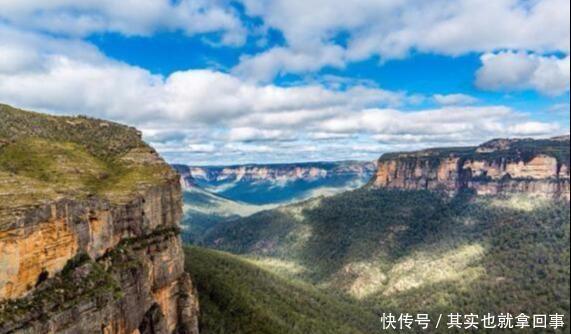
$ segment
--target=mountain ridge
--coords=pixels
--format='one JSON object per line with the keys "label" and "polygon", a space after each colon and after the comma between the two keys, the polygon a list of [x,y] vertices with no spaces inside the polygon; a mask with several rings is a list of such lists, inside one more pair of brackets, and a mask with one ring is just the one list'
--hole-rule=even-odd
{"label": "mountain ridge", "polygon": [[343,189],[355,188],[366,183],[376,168],[374,163],[365,161],[341,161],[337,162],[320,162],[273,164],[256,164],[225,166],[199,167],[180,165],[173,165],[183,176],[184,181],[188,186],[197,185],[220,196],[236,201],[240,201],[252,204],[282,204],[296,200],[302,200],[311,196],[312,191],[324,188],[334,191],[334,188]]}

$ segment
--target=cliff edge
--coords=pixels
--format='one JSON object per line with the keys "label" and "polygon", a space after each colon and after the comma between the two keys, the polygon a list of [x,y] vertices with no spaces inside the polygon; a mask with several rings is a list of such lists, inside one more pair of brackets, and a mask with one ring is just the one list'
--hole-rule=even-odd
{"label": "cliff edge", "polygon": [[368,186],[380,188],[419,189],[440,190],[452,193],[466,188],[473,189],[479,194],[494,194],[523,192],[548,197],[559,197],[569,199],[570,195],[569,146],[569,135],[545,139],[495,139],[476,147],[440,148],[404,153],[385,153],[378,161],[378,169]]}
{"label": "cliff edge", "polygon": [[181,216],[181,193],[179,175],[168,166],[153,149],[143,142],[137,129],[110,122],[84,117],[57,117],[20,110],[0,104],[0,333],[197,333],[197,299],[189,275],[184,272],[184,257],[178,227]]}

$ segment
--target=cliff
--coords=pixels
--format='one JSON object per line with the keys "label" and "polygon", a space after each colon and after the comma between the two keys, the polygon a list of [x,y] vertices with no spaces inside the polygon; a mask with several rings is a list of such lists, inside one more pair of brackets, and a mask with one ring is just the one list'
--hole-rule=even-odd
{"label": "cliff", "polygon": [[191,173],[191,167],[186,165],[174,164],[176,165],[172,165],[172,168],[176,170],[180,175],[180,180],[181,186],[183,190],[195,188],[197,186],[196,181]]}
{"label": "cliff", "polygon": [[479,194],[494,194],[520,192],[535,194],[547,197],[561,197],[569,199],[570,190],[569,157],[569,135],[539,140],[529,139],[498,139],[487,142],[477,147],[448,148],[430,149],[414,152],[384,154],[378,161],[378,169],[369,185],[373,187],[384,188],[421,189],[442,190],[452,193],[465,188],[473,189]]}
{"label": "cliff", "polygon": [[251,182],[260,181],[287,182],[306,181],[313,181],[330,178],[339,177],[359,177],[371,175],[374,171],[376,166],[373,162],[347,161],[341,161],[339,162],[313,162],[299,163],[277,164],[256,164],[229,166],[221,166],[189,167],[189,174],[198,181],[213,183],[247,181]]}
{"label": "cliff", "polygon": [[83,117],[57,117],[28,112],[0,104],[0,333],[197,333],[197,299],[189,275],[184,272],[184,259],[178,225],[181,218],[181,193],[179,175],[166,164],[155,151],[143,142],[137,130],[119,124]]}

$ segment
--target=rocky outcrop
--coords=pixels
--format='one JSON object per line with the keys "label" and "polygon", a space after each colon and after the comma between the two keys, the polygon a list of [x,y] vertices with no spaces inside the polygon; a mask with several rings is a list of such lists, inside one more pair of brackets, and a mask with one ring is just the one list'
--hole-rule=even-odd
{"label": "rocky outcrop", "polygon": [[416,152],[384,154],[379,160],[377,171],[369,186],[381,188],[417,189],[441,190],[451,193],[467,188],[473,189],[479,194],[493,194],[523,192],[549,197],[561,197],[569,199],[570,188],[569,177],[569,136],[562,136],[543,140],[523,139],[499,139],[488,142],[477,147],[430,149]]}
{"label": "rocky outcrop", "polygon": [[189,189],[193,188],[197,186],[196,181],[192,174],[191,173],[191,167],[189,166],[177,164],[172,166],[180,175],[181,188],[185,189]]}
{"label": "rocky outcrop", "polygon": [[[190,277],[184,270],[184,257],[178,226],[182,215],[180,177],[151,149],[144,144],[136,130],[107,122],[102,127],[100,121],[88,119],[60,118],[0,108],[0,118],[6,122],[19,122],[18,133],[11,133],[0,127],[0,137],[8,138],[6,147],[0,148],[0,333],[103,333],[107,334],[160,333],[197,333],[198,302]],[[84,161],[92,158],[98,166],[71,168],[65,166],[66,173],[77,173],[74,177],[45,177],[35,171],[29,171],[17,164],[17,155],[6,161],[2,156],[10,154],[10,146],[42,139],[55,145],[60,142],[60,134],[47,131],[46,127],[74,127],[79,125],[101,134],[90,139],[96,144],[83,150],[83,142],[70,130],[65,134],[74,146],[62,146],[62,157],[77,155]],[[62,169],[60,156],[50,156],[46,167],[56,174]],[[102,140],[113,135],[117,139],[109,143]],[[122,174],[114,180],[109,171]],[[37,188],[39,196],[32,195],[33,186]],[[22,127],[28,121],[36,127]],[[26,159],[36,159],[33,151]],[[107,155],[106,145],[114,155]],[[17,183],[23,186],[16,188],[10,186]]]}

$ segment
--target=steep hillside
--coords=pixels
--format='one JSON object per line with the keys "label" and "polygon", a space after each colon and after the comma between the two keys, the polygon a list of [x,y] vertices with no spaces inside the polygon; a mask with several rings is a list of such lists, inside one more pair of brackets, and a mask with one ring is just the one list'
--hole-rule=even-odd
{"label": "steep hillside", "polygon": [[375,167],[372,162],[345,162],[275,164],[271,165],[249,165],[222,167],[192,167],[184,165],[172,165],[180,173],[183,192],[184,209],[183,224],[183,240],[194,243],[200,242],[205,234],[217,225],[291,202],[298,201],[317,196],[328,196],[364,185],[371,177]]}
{"label": "steep hillside", "polygon": [[570,191],[569,135],[544,140],[522,139],[496,139],[476,147],[431,149],[415,152],[385,154],[378,160],[378,169],[370,185],[374,187],[408,189],[438,189],[452,193],[465,188],[475,189],[478,194],[512,193],[516,192],[531,193],[551,197],[563,197],[569,199]]}
{"label": "steep hillside", "polygon": [[200,330],[202,334],[224,333],[289,334],[332,334],[337,333],[341,334],[374,333],[379,329],[380,320],[373,312],[345,301],[339,300],[306,284],[288,281],[273,274],[244,259],[225,253],[193,247],[186,249],[187,260],[199,293],[201,309]]}
{"label": "steep hillside", "polygon": [[378,190],[363,189],[261,213],[218,227],[206,239],[206,245],[245,256],[258,265],[287,279],[303,281],[326,291],[338,291],[341,298],[375,309],[409,312],[473,312],[483,314],[490,312],[562,313],[569,317],[569,202],[520,195],[503,197],[476,196],[469,192],[462,192],[453,198],[426,191]]}
{"label": "steep hillside", "polygon": [[243,217],[249,216],[260,211],[274,208],[276,205],[255,205],[232,200],[228,199],[205,190],[197,186],[183,190],[183,203],[182,236],[185,241],[194,243],[200,241],[203,236],[212,228],[220,224]]}
{"label": "steep hillside", "polygon": [[81,117],[58,117],[23,111],[0,104],[0,333],[139,333],[196,333],[197,302],[189,275],[184,272],[184,260],[178,226],[181,216],[181,193],[179,175],[162,160],[155,151],[144,143],[135,129],[105,121]]}
{"label": "steep hillside", "polygon": [[208,191],[230,199],[255,205],[274,204],[281,204],[305,199],[322,194],[331,194],[359,187],[367,182],[374,173],[376,166],[371,162],[363,162],[343,161],[341,162],[325,162],[303,163],[256,165],[251,165],[199,167],[188,167],[192,178],[191,182]]}

